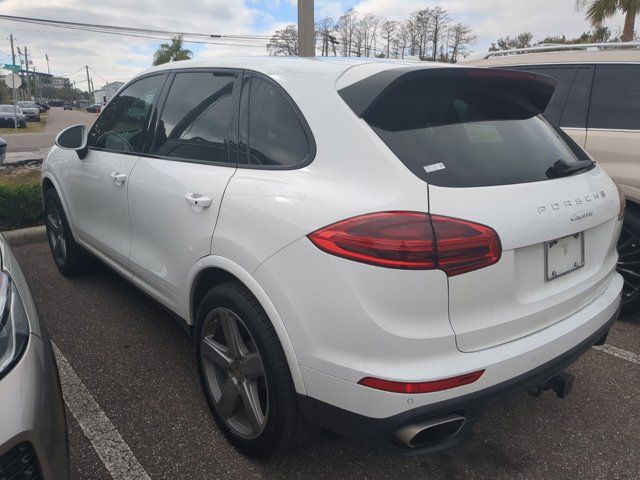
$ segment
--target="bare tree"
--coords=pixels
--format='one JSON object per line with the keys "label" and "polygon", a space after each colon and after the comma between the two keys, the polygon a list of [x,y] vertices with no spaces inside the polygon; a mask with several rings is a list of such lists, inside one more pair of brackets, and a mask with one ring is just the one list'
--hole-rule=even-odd
{"label": "bare tree", "polygon": [[399,25],[398,21],[391,20],[387,20],[382,23],[380,28],[382,37],[386,42],[386,57],[389,58],[391,57],[391,52],[390,48],[393,40],[396,35]]}
{"label": "bare tree", "polygon": [[470,52],[470,46],[477,40],[477,36],[473,32],[471,27],[461,23],[457,23],[452,26],[449,31],[450,31],[448,42],[449,55],[447,60],[455,64],[459,58],[465,58]]}
{"label": "bare tree", "polygon": [[316,44],[320,42],[321,48],[321,56],[329,56],[330,47],[334,47],[334,56],[335,54],[335,47],[331,39],[335,26],[334,20],[330,17],[326,17],[316,22],[316,35],[317,39]]}
{"label": "bare tree", "polygon": [[270,55],[288,55],[290,56],[298,54],[298,38],[296,25],[288,25],[285,29],[276,31],[267,44],[267,49]]}
{"label": "bare tree", "polygon": [[445,32],[451,21],[451,19],[447,11],[438,6],[432,9],[431,10],[431,38],[432,60],[436,61],[440,43],[442,40],[443,32]]}
{"label": "bare tree", "polygon": [[338,20],[336,29],[341,46],[341,52],[343,56],[351,56],[353,45],[354,34],[357,28],[358,20],[357,12],[352,8],[345,12]]}
{"label": "bare tree", "polygon": [[373,50],[375,55],[375,43],[378,30],[383,20],[380,16],[371,13],[364,16],[359,23],[359,27],[362,33],[364,56],[368,57],[372,56],[371,53]]}

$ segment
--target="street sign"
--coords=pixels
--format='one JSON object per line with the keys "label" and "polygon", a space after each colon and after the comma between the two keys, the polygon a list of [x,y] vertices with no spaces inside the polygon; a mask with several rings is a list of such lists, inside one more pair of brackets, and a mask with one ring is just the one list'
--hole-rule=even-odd
{"label": "street sign", "polygon": [[21,86],[21,79],[19,75],[15,74],[9,74],[3,79],[5,84],[9,87],[12,88],[17,88]]}
{"label": "street sign", "polygon": [[14,71],[18,71],[20,70],[20,66],[18,65],[8,64],[4,64],[3,67],[5,69]]}

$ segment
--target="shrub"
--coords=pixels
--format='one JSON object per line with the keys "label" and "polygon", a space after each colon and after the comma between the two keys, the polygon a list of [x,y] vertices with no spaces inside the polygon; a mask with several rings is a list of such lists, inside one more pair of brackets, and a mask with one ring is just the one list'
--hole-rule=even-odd
{"label": "shrub", "polygon": [[31,226],[42,223],[43,217],[40,182],[13,185],[0,182],[0,230],[14,229],[27,226]]}

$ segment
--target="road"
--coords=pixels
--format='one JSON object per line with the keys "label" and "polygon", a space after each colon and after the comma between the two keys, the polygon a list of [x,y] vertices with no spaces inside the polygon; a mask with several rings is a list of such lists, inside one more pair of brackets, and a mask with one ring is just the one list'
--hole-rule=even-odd
{"label": "road", "polygon": [[64,111],[62,107],[51,107],[48,113],[47,123],[43,133],[14,133],[3,134],[2,137],[8,142],[8,153],[34,151],[51,147],[57,134],[66,127],[76,124],[83,123],[87,125],[92,125],[97,115],[79,110]]}
{"label": "road", "polygon": [[[46,243],[18,246],[14,250],[32,287],[32,292],[56,345],[152,480],[236,479],[387,479],[398,478],[443,479],[636,479],[640,470],[640,364],[610,354],[593,349],[569,369],[576,377],[573,393],[564,401],[547,392],[538,400],[519,392],[492,405],[476,426],[472,439],[450,451],[425,457],[409,459],[368,449],[349,439],[322,437],[286,456],[263,462],[250,461],[230,448],[216,428],[200,390],[192,350],[192,341],[174,319],[155,303],[105,268],[76,279],[63,278],[56,270]],[[73,416],[69,413],[73,480],[109,480],[113,479]],[[619,319],[609,336],[609,344],[632,353],[640,354],[640,317]]]}

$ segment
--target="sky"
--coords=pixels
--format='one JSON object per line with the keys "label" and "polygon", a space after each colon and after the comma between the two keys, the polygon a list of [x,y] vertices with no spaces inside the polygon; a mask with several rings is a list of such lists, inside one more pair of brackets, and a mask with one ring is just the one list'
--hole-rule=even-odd
{"label": "sky", "polygon": [[[104,0],[97,2],[81,0],[0,0],[0,14],[100,24],[217,34],[237,34],[270,35],[276,30],[297,22],[297,0]],[[448,10],[455,21],[470,24],[479,38],[473,48],[476,53],[486,51],[492,41],[508,35],[513,36],[523,31],[532,31],[535,41],[549,35],[577,36],[590,28],[582,12],[576,11],[576,0],[455,0],[439,1],[417,0],[315,0],[315,20],[327,16],[337,18],[347,9],[352,7],[363,13],[376,13],[392,19],[405,19],[413,10],[440,5]],[[94,85],[97,89],[107,82],[127,80],[150,66],[154,51],[162,41],[68,30],[0,20],[0,61],[11,64],[9,34],[13,34],[21,51],[26,46],[37,70],[47,72],[45,53],[49,56],[51,73],[58,76],[67,76],[76,81],[78,88],[86,89],[86,74],[83,69],[84,65],[91,66]],[[266,55],[265,45],[236,47],[216,45],[187,44],[196,59],[208,59],[221,56]],[[614,34],[622,29],[623,17],[617,16],[606,23]]]}

